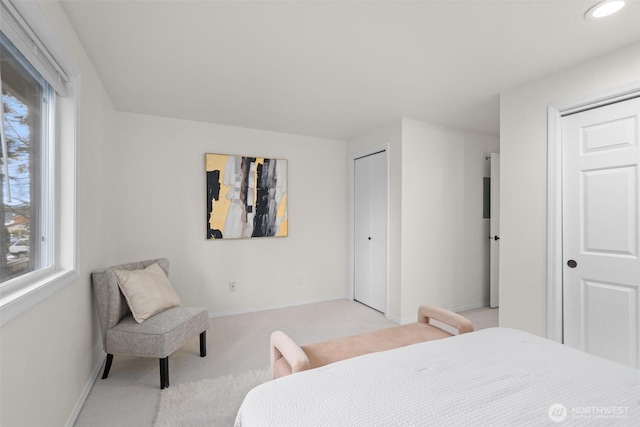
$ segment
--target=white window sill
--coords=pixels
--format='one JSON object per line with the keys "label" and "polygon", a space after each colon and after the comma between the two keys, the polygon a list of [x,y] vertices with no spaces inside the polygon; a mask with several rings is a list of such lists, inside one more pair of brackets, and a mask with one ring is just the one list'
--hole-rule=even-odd
{"label": "white window sill", "polygon": [[76,270],[52,270],[48,272],[32,273],[32,277],[25,277],[15,283],[7,283],[0,288],[0,326],[3,326],[45,299],[72,283],[78,278],[78,274]]}

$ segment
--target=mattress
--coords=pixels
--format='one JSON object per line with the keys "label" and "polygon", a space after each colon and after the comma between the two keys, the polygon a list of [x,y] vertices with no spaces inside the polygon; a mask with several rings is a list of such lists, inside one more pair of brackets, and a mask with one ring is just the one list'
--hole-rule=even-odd
{"label": "mattress", "polygon": [[525,332],[506,328],[492,328],[444,339],[421,343],[346,360],[281,378],[258,386],[247,394],[237,414],[235,427],[268,426],[481,426],[562,425],[640,425],[640,370],[609,361]]}

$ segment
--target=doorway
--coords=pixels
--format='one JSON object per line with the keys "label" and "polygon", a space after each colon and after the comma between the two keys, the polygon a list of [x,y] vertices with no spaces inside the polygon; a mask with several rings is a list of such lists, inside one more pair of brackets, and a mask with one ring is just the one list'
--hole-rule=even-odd
{"label": "doorway", "polygon": [[489,236],[490,242],[490,308],[499,308],[499,267],[500,211],[500,153],[491,153],[489,158],[490,160],[490,171],[491,175],[490,182],[490,234]]}
{"label": "doorway", "polygon": [[639,366],[640,300],[640,258],[638,252],[638,203],[640,192],[638,127],[640,123],[640,87],[628,86],[617,91],[563,105],[549,107],[549,159],[548,276],[548,337],[593,354],[635,367]]}
{"label": "doorway", "polygon": [[387,201],[388,188],[387,155],[386,149],[355,158],[353,166],[354,185],[353,190],[353,269],[354,299],[382,313],[386,313],[387,307]]}

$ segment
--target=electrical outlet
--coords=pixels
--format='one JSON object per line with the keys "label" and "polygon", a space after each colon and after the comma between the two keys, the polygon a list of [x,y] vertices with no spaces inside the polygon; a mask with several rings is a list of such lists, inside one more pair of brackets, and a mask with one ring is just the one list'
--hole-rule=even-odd
{"label": "electrical outlet", "polygon": [[303,286],[304,284],[304,278],[301,274],[298,278],[298,286]]}
{"label": "electrical outlet", "polygon": [[235,292],[236,288],[236,283],[235,281],[231,281],[230,283],[229,281],[229,291],[231,292]]}

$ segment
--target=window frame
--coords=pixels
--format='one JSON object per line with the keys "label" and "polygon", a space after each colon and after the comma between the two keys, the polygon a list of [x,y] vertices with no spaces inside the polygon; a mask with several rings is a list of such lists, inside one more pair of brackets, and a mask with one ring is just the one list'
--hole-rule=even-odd
{"label": "window frame", "polygon": [[[29,129],[29,189],[29,234],[27,238],[29,250],[28,266],[16,276],[0,283],[1,286],[32,271],[47,269],[53,262],[53,238],[52,233],[53,205],[52,200],[53,188],[50,184],[54,181],[52,164],[49,160],[55,135],[51,126],[55,121],[55,104],[56,92],[48,82],[19,51],[11,41],[1,32],[2,39],[7,39],[11,45],[7,48],[9,55],[14,56],[13,64],[7,64],[9,72],[7,77],[7,68],[1,70],[3,81],[0,87],[12,93],[15,100],[26,108],[28,113],[26,125]],[[15,181],[11,185],[12,177],[9,173],[2,185],[2,190],[11,205],[11,199],[20,198],[26,191],[18,183],[18,174]],[[11,168],[10,164],[16,164],[8,159],[3,159],[3,172],[8,172]],[[8,154],[8,140],[5,147],[3,141],[3,155]],[[7,127],[3,126],[5,134],[1,137],[8,137]],[[32,92],[26,87],[39,87]],[[11,210],[7,205],[3,212]],[[17,187],[17,192],[12,191]],[[4,118],[2,112],[0,118]]]}
{"label": "window frame", "polygon": [[[69,59],[36,2],[17,2],[10,0],[0,0],[3,8],[8,7],[13,8],[19,15],[20,25],[26,25],[25,36],[31,37],[35,36],[40,50],[44,49],[45,57],[53,59],[56,67],[62,70],[65,78],[64,87],[60,89],[61,78],[54,84],[50,81],[56,92],[53,116],[49,116],[50,122],[49,130],[51,139],[49,155],[42,158],[52,170],[53,179],[46,183],[51,196],[47,199],[50,204],[50,245],[51,267],[36,270],[10,280],[0,285],[0,326],[9,322],[70,284],[76,281],[78,277],[77,264],[77,154],[76,145],[78,122],[78,110],[81,78],[74,63]],[[12,24],[15,32],[16,21],[10,21],[3,12],[0,28],[9,36],[5,30]],[[25,56],[38,69],[32,58]],[[65,96],[60,95],[61,90]]]}

